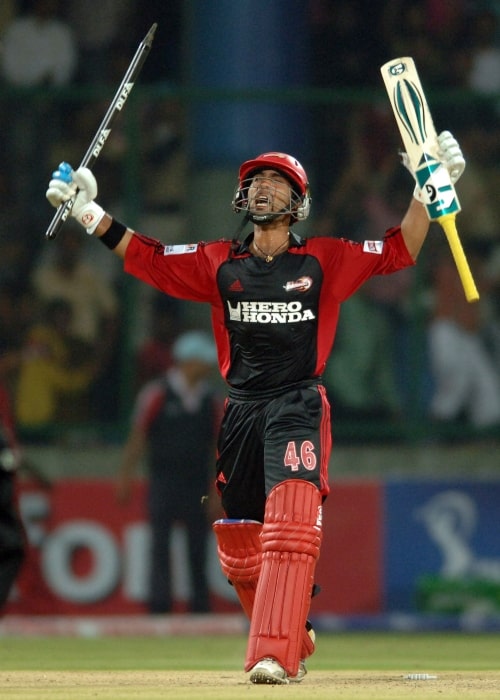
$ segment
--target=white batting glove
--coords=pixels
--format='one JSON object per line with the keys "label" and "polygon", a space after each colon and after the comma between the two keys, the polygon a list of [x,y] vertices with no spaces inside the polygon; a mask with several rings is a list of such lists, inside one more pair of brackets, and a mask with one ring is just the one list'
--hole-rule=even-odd
{"label": "white batting glove", "polygon": [[98,191],[96,179],[88,168],[80,167],[75,172],[68,163],[62,162],[57,170],[53,172],[46,194],[48,201],[57,208],[69,200],[74,198],[71,214],[86,230],[91,236],[106,212],[94,200]]}
{"label": "white batting glove", "polygon": [[[438,148],[437,154],[440,161],[448,171],[453,185],[457,182],[465,170],[466,162],[458,142],[452,134],[448,131],[443,131],[437,136]],[[408,169],[415,180],[415,175],[411,167],[408,156],[405,152],[401,152],[400,155],[402,164]],[[419,202],[425,203],[425,198],[420,188],[416,185],[413,195]]]}
{"label": "white batting glove", "polygon": [[466,164],[463,154],[457,140],[449,131],[443,131],[438,135],[437,139],[439,147],[438,154],[440,160],[449,172],[452,184],[455,184],[464,172]]}

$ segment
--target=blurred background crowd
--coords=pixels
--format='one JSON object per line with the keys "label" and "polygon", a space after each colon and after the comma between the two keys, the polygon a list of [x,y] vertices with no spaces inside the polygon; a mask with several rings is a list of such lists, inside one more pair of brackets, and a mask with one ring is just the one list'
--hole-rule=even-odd
{"label": "blurred background crowd", "polygon": [[[43,238],[53,213],[44,197],[49,174],[62,159],[78,166],[139,43],[153,22],[159,22],[155,42],[134,92],[95,167],[101,204],[140,230],[171,243],[233,236],[238,224],[230,205],[238,164],[222,150],[215,165],[198,156],[192,142],[210,136],[210,117],[202,124],[209,93],[199,93],[194,62],[196,13],[206,11],[205,2],[146,0],[3,0],[0,9],[0,134],[3,163],[0,182],[0,378],[11,393],[18,431],[25,442],[46,443],[63,439],[68,429],[88,429],[95,440],[120,439],[137,389],[169,367],[172,342],[184,330],[209,327],[208,313],[158,295],[124,277],[114,257],[67,222],[54,243]],[[295,37],[277,23],[262,30],[263,41],[287,41],[291,60],[300,35],[300,84],[286,82],[286,69],[275,69],[284,79],[265,99],[287,108],[300,103],[305,135],[294,152],[310,175],[313,200],[312,216],[296,232],[376,240],[403,215],[414,185],[399,160],[400,139],[380,77],[379,66],[393,57],[409,55],[415,59],[438,129],[451,129],[462,146],[468,165],[457,189],[463,209],[456,222],[481,295],[480,303],[467,305],[445,237],[435,224],[417,268],[372,281],[343,306],[335,351],[323,377],[332,400],[337,440],[349,442],[500,438],[500,127],[500,2],[496,0],[311,0],[302,3]],[[261,86],[242,84],[224,96],[228,108],[259,110],[246,88],[267,88],[270,69],[263,46],[256,44],[249,56],[262,76]],[[242,4],[241,17],[227,43],[238,46],[250,26]],[[257,117],[234,128],[261,130]],[[267,2],[252,21],[266,23]],[[207,211],[225,211],[212,226]],[[286,12],[298,5],[274,0]],[[271,124],[277,135],[283,124]],[[191,124],[203,125],[195,135]],[[255,155],[250,146],[243,159]]]}

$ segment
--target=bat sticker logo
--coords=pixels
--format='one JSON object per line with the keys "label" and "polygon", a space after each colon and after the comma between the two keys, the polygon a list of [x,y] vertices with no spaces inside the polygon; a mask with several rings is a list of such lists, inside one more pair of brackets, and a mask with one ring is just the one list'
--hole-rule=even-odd
{"label": "bat sticker logo", "polygon": [[429,202],[434,202],[437,196],[437,191],[435,187],[431,184],[426,184],[424,189],[425,189],[427,197]]}
{"label": "bat sticker logo", "polygon": [[424,143],[427,138],[427,129],[425,119],[425,103],[422,94],[415,84],[406,79],[401,79],[397,84],[394,90],[394,95],[393,100],[397,114],[413,143],[418,144]]}
{"label": "bat sticker logo", "polygon": [[406,64],[402,62],[400,62],[391,66],[390,66],[389,70],[390,74],[394,76],[398,76],[402,74],[407,71]]}
{"label": "bat sticker logo", "polygon": [[460,210],[457,197],[453,187],[450,183],[448,174],[442,164],[431,157],[424,153],[420,162],[419,168],[415,171],[415,176],[424,196],[424,202],[428,209],[430,215],[434,220],[445,214],[457,213]]}
{"label": "bat sticker logo", "polygon": [[111,129],[107,128],[101,130],[94,148],[92,152],[93,157],[97,158],[105,143],[110,133],[111,133]]}
{"label": "bat sticker logo", "polygon": [[134,82],[127,82],[124,86],[116,105],[117,110],[121,111],[131,91],[134,86]]}

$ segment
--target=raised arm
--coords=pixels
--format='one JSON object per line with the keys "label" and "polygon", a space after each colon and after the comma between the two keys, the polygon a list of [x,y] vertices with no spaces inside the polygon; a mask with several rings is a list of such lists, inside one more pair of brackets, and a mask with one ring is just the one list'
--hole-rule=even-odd
{"label": "raised arm", "polygon": [[[410,255],[416,260],[428,232],[430,223],[424,204],[426,193],[416,184],[411,203],[401,223],[402,234]],[[441,161],[448,171],[453,184],[455,184],[462,174],[465,168],[465,160],[459,145],[457,141],[449,131],[442,131],[438,137],[438,154]],[[415,174],[410,167],[407,155],[402,153],[402,162],[416,180]]]}
{"label": "raised arm", "polygon": [[427,235],[429,229],[430,223],[426,210],[423,204],[413,197],[406,213],[401,223],[401,229],[402,235],[409,253],[416,260]]}

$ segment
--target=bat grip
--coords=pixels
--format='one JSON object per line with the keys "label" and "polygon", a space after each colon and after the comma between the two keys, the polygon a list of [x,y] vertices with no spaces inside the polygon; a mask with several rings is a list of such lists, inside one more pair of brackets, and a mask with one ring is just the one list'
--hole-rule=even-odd
{"label": "bat grip", "polygon": [[466,298],[468,302],[474,302],[479,300],[479,295],[457,231],[455,222],[456,214],[445,214],[437,220],[443,229],[447,238],[462,284]]}
{"label": "bat grip", "polygon": [[73,200],[67,200],[69,201],[59,206],[45,234],[46,239],[55,239],[59,231],[68,217],[70,215],[73,203]]}

